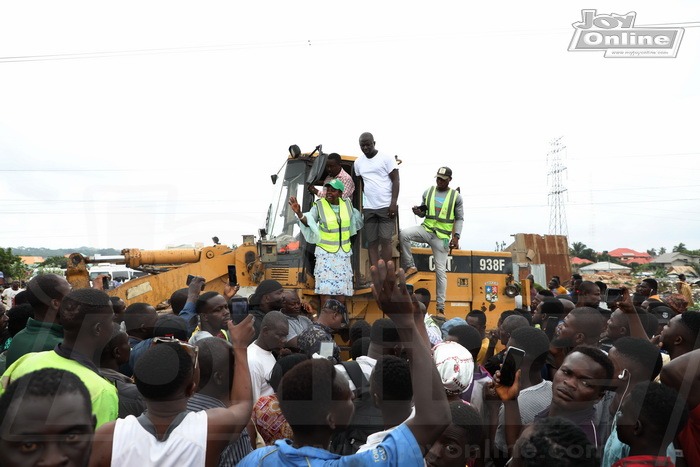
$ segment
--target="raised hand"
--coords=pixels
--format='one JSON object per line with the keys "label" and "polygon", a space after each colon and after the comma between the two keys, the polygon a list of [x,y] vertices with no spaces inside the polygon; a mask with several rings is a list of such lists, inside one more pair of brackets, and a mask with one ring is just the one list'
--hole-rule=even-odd
{"label": "raised hand", "polygon": [[370,268],[372,276],[372,289],[375,300],[378,302],[380,308],[396,323],[405,326],[409,326],[413,323],[414,305],[414,299],[407,289],[404,271],[399,268],[397,272],[393,261],[386,263],[382,260],[379,260],[376,266]]}
{"label": "raised hand", "polygon": [[230,285],[227,279],[222,279],[225,283],[224,288],[223,295],[227,300],[228,301],[229,300],[236,295],[240,288],[240,286],[238,285]]}
{"label": "raised hand", "polygon": [[633,304],[629,291],[626,287],[622,287],[622,296],[620,301],[615,302],[615,306],[620,309],[623,313],[628,314],[635,314],[636,310]]}
{"label": "raised hand", "polygon": [[228,321],[227,325],[231,342],[234,348],[247,348],[253,341],[255,334],[253,323],[254,318],[253,315],[248,315],[237,325],[233,324],[233,321]]}
{"label": "raised hand", "polygon": [[298,202],[296,197],[292,196],[289,200],[288,203],[290,206],[293,212],[297,215],[301,213],[301,208]]}
{"label": "raised hand", "polygon": [[188,286],[188,300],[193,298],[196,300],[200,293],[205,287],[206,279],[200,276],[194,276]]}
{"label": "raised hand", "polygon": [[517,370],[515,377],[514,382],[512,386],[505,386],[500,384],[500,369],[494,373],[494,389],[499,398],[503,401],[508,401],[517,399],[520,391],[520,384],[521,370]]}

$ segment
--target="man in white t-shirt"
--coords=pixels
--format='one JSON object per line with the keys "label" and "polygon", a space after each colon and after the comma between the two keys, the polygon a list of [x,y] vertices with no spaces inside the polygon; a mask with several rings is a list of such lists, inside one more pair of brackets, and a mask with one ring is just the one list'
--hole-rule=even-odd
{"label": "man in white t-shirt", "polygon": [[368,244],[370,264],[375,265],[380,257],[380,247],[381,249],[381,259],[388,263],[392,258],[391,240],[394,233],[395,220],[397,213],[397,202],[400,184],[399,180],[398,165],[394,157],[379,152],[375,147],[375,142],[372,134],[366,132],[360,136],[359,143],[364,156],[360,156],[354,163],[354,173],[362,179],[364,198],[363,196],[364,230]]}
{"label": "man in white t-shirt", "polygon": [[278,311],[271,311],[266,313],[262,321],[260,334],[256,340],[247,349],[248,364],[250,373],[253,398],[254,404],[260,396],[270,395],[275,392],[268,382],[272,370],[276,362],[276,359],[272,352],[278,351],[284,346],[289,330],[289,326],[287,318],[284,314]]}
{"label": "man in white t-shirt", "polygon": [[15,296],[20,293],[24,289],[20,289],[20,282],[16,280],[11,283],[11,287],[5,289],[2,293],[2,299],[4,303],[7,310],[8,310],[15,306],[14,301]]}

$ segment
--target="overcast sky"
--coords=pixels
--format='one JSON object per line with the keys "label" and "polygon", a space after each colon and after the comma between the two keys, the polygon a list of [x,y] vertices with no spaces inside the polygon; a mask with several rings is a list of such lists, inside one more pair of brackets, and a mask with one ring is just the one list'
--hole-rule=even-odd
{"label": "overcast sky", "polygon": [[[547,155],[550,140],[563,135],[567,149],[564,160],[569,242],[580,241],[599,251],[625,247],[642,250],[685,243],[689,248],[700,249],[700,138],[698,128],[700,101],[700,4],[695,1],[536,2],[488,2],[437,2],[377,1],[331,2],[26,1],[0,5],[0,223],[0,246],[131,248],[156,249],[199,242],[209,245],[214,234],[229,246],[262,227],[273,192],[270,176],[284,163],[290,143],[308,152],[321,143],[325,151],[359,156],[358,137],[365,130],[373,133],[379,150],[400,155],[400,219],[403,226],[419,222],[410,211],[441,165],[453,168],[453,187],[462,187],[466,219],[461,248],[490,250],[517,232],[546,234],[549,230]],[[567,52],[581,8],[607,14],[637,11],[636,26],[678,24],[686,27],[677,58],[603,58],[603,52]]]}

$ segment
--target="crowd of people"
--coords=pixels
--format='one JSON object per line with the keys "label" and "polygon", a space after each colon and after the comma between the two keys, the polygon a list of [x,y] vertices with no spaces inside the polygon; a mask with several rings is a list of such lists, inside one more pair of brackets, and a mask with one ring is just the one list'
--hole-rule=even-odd
{"label": "crowd of people", "polygon": [[[601,284],[574,275],[567,283],[554,276],[545,290],[532,290],[531,305],[502,312],[495,330],[488,332],[486,312],[477,309],[447,320],[443,314],[445,298],[444,268],[436,268],[436,298],[424,288],[409,290],[405,280],[416,270],[408,249],[402,248],[401,268],[389,258],[400,178],[393,158],[378,153],[371,133],[359,137],[364,157],[355,168],[365,190],[364,219],[349,201],[353,190],[336,157],[329,157],[330,168],[317,202],[304,214],[295,198],[288,200],[308,241],[316,244],[316,293],[322,297],[318,311],[275,280],[263,280],[249,298],[238,297],[236,286],[226,285],[222,293],[204,290],[205,278],[194,277],[187,288],[173,291],[168,312],[158,312],[148,303],[129,303],[95,288],[74,289],[62,276],[47,274],[34,277],[13,298],[9,312],[0,314],[3,335],[0,371],[0,466],[67,465],[86,466],[334,466],[606,466],[700,466],[700,313],[687,310],[688,301],[661,299],[655,279],[643,279],[632,294],[627,290],[612,304],[601,301]],[[437,260],[458,246],[463,214],[460,194],[448,187],[453,171],[442,166],[414,212],[425,219],[421,226],[400,231],[401,244],[417,240],[429,243]],[[353,293],[347,281],[351,236],[365,228],[370,252],[373,296],[386,317],[375,321],[351,320],[343,298]],[[341,349],[335,337],[340,329],[348,329],[349,345]],[[438,313],[426,312],[434,300]]]}
{"label": "crowd of people", "polygon": [[[26,316],[24,327],[13,334],[0,384],[0,465],[372,465],[487,466],[551,464],[604,466],[669,465],[700,465],[700,367],[700,312],[676,312],[658,297],[653,279],[644,279],[632,294],[626,291],[611,311],[601,307],[600,290],[595,283],[573,279],[576,289],[558,295],[543,289],[534,296],[534,310],[515,309],[503,312],[494,333],[486,334],[484,312],[478,310],[443,322],[425,312],[427,290],[407,291],[405,271],[381,260],[372,268],[374,297],[388,318],[369,323],[357,320],[350,328],[350,359],[338,347],[333,334],[350,323],[343,302],[329,298],[317,312],[275,281],[265,280],[248,300],[250,312],[231,314],[240,299],[229,285],[222,294],[202,290],[204,279],[196,276],[188,288],[173,292],[170,312],[160,314],[144,302],[128,305],[98,289],[72,289],[63,277],[48,274],[35,277],[26,285],[26,302],[12,308],[12,316]],[[522,354],[515,368],[508,366],[510,352]]]}
{"label": "crowd of people", "polygon": [[[25,320],[8,346],[0,388],[0,465],[211,465],[457,465],[535,465],[542,462],[584,466],[699,465],[700,348],[700,312],[675,312],[657,296],[653,279],[642,281],[633,294],[626,293],[611,311],[601,307],[599,286],[572,278],[576,289],[560,295],[543,289],[533,298],[533,310],[516,309],[502,312],[496,331],[486,335],[484,311],[474,310],[462,319],[436,320],[425,312],[426,290],[407,291],[405,272],[382,260],[372,268],[374,296],[388,318],[369,323],[357,320],[350,328],[350,359],[341,352],[332,334],[349,324],[344,303],[329,298],[316,313],[293,292],[267,279],[246,302],[253,311],[232,315],[237,289],[228,285],[222,294],[201,291],[204,279],[196,276],[188,288],[172,293],[171,312],[159,314],[144,302],[128,305],[96,289],[72,290],[64,278],[50,274],[38,276],[27,283],[26,302],[12,308],[11,318]],[[506,368],[511,347],[523,355],[516,368]]]}

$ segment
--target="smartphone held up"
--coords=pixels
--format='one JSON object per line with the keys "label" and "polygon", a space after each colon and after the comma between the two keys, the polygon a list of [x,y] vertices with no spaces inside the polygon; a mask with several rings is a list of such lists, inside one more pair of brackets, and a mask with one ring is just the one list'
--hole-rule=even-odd
{"label": "smartphone held up", "polygon": [[[190,274],[189,276],[188,274],[186,281],[186,285],[189,286],[196,276]],[[202,285],[201,290],[204,290],[205,284],[203,281]]]}
{"label": "smartphone held up", "polygon": [[228,268],[228,278],[229,284],[230,286],[234,286],[238,285],[237,278],[236,266],[234,265],[229,265]]}
{"label": "smartphone held up", "polygon": [[519,370],[525,355],[525,351],[516,347],[510,346],[506,352],[503,363],[500,370],[500,384],[504,386],[511,386],[514,384],[517,371]]}

